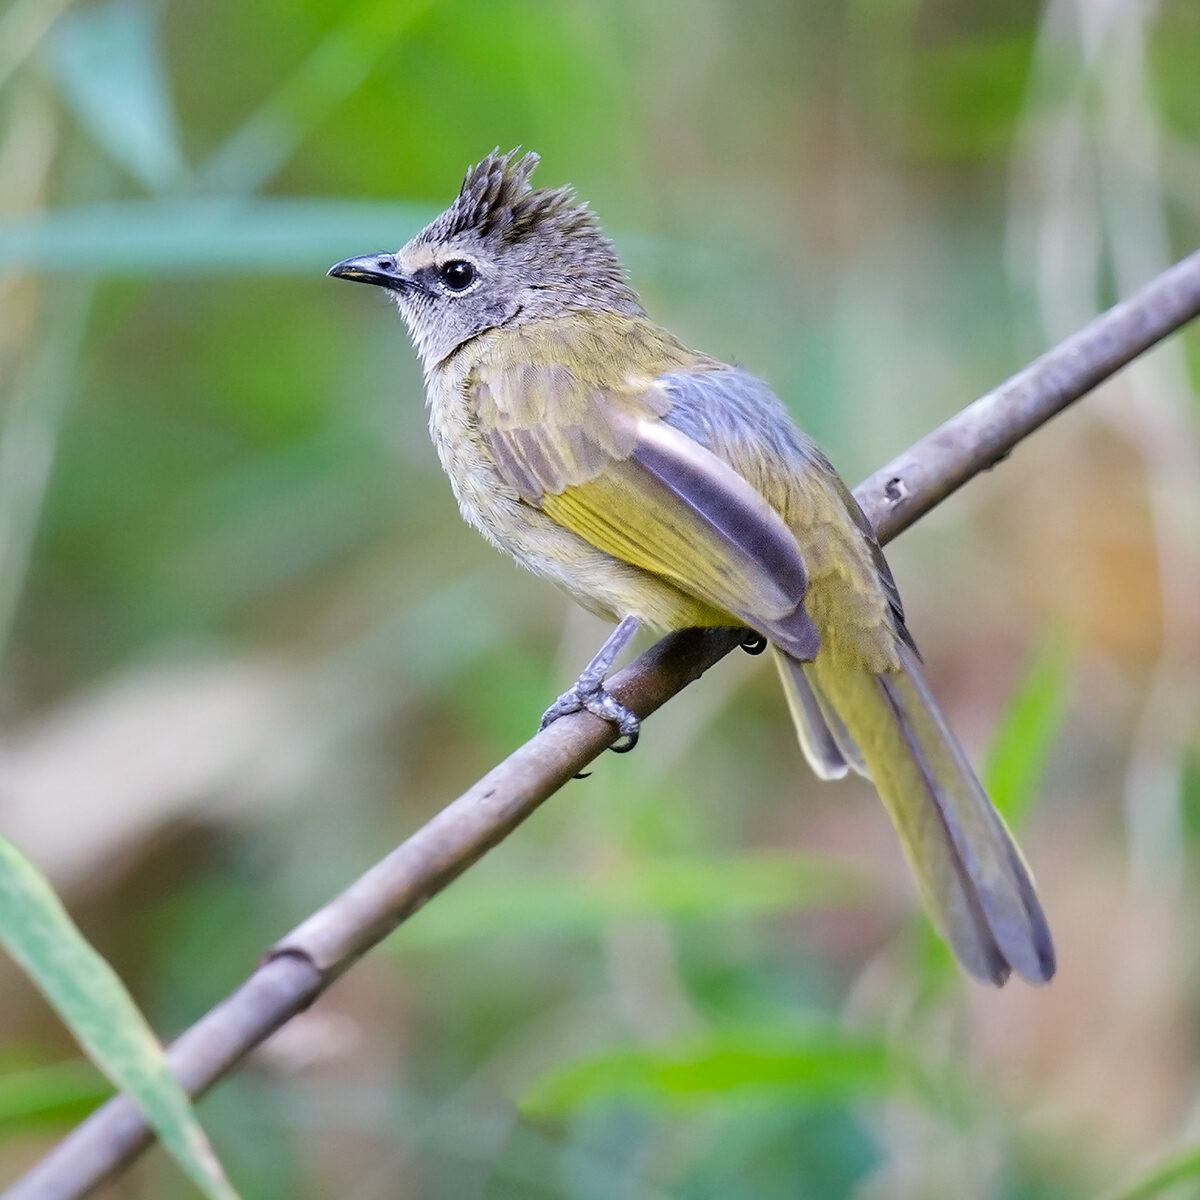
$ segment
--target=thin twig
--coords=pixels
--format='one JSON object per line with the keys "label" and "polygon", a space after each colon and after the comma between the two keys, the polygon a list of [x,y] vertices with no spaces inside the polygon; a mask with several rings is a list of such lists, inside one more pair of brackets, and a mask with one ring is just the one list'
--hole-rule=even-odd
{"label": "thin twig", "polygon": [[[525,744],[346,890],[281,940],[251,977],[175,1042],[167,1056],[189,1094],[203,1093],[272,1032],[307,1005],[367,951],[508,834],[615,739],[611,725],[585,712],[563,718]],[[993,391],[970,405],[863,483],[855,493],[885,543],[970,479],[1000,461],[1025,437],[1141,353],[1200,313],[1200,250],[1168,270]],[[145,1124],[127,1100],[117,1096],[84,1121],[3,1195],[6,1200],[76,1200],[122,1169],[151,1139]],[[611,691],[641,717],[649,715],[738,644],[735,632],[718,630],[675,633],[659,642],[611,680]]]}

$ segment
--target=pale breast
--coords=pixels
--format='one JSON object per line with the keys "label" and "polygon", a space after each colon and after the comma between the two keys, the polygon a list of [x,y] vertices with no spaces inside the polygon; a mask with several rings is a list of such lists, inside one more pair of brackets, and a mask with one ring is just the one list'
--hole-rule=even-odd
{"label": "pale breast", "polygon": [[520,502],[516,492],[501,478],[481,437],[467,382],[469,363],[459,362],[459,356],[428,379],[427,393],[431,437],[465,520],[501,549],[515,554],[514,539],[517,531],[513,523],[520,518],[515,509]]}

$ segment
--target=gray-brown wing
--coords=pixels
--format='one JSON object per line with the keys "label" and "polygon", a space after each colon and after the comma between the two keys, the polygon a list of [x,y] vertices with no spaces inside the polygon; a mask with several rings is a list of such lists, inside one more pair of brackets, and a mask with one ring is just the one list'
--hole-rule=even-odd
{"label": "gray-brown wing", "polygon": [[[869,519],[821,449],[797,427],[781,401],[764,381],[736,367],[720,371],[671,373],[660,380],[673,402],[663,419],[709,449],[721,441],[753,443],[739,458],[750,464],[756,457],[776,464],[794,462],[800,469],[807,465],[817,468],[836,490],[848,515],[862,534],[890,610],[896,633],[916,654],[917,650],[906,625],[902,602],[895,580]],[[771,492],[771,479],[754,481],[764,492]]]}
{"label": "gray-brown wing", "polygon": [[660,576],[768,636],[798,658],[812,659],[820,643],[815,628],[802,607],[808,579],[799,545],[781,517],[757,491],[728,464],[659,417],[671,400],[652,380],[630,391],[581,386],[559,365],[536,371],[483,373],[474,385],[481,430],[501,475],[530,503],[599,549]]}

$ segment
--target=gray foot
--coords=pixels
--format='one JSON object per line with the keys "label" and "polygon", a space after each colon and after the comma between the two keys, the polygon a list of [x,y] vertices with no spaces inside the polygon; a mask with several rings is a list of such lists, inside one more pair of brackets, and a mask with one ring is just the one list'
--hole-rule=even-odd
{"label": "gray foot", "polygon": [[618,740],[611,748],[614,752],[625,753],[633,749],[639,740],[640,720],[627,708],[619,703],[604,687],[601,679],[592,678],[586,673],[548,708],[541,719],[539,730],[543,730],[562,716],[585,709],[614,724],[617,728],[623,740]]}
{"label": "gray foot", "polygon": [[629,710],[618,702],[603,686],[604,679],[621,650],[639,629],[639,620],[627,615],[619,623],[573,685],[557,699],[543,715],[539,728],[543,730],[562,716],[585,709],[617,726],[621,737],[610,749],[618,753],[625,753],[633,749],[639,738],[640,720]]}

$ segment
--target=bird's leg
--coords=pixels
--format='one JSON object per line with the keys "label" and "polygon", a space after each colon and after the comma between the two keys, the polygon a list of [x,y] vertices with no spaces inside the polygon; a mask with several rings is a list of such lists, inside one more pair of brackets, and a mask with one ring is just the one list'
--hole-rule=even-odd
{"label": "bird's leg", "polygon": [[612,745],[614,752],[623,753],[633,749],[638,740],[640,724],[638,718],[604,689],[603,681],[618,655],[639,629],[640,623],[637,618],[626,616],[615,628],[572,686],[560,696],[543,715],[538,730],[543,730],[562,716],[585,709],[616,725],[623,740]]}

